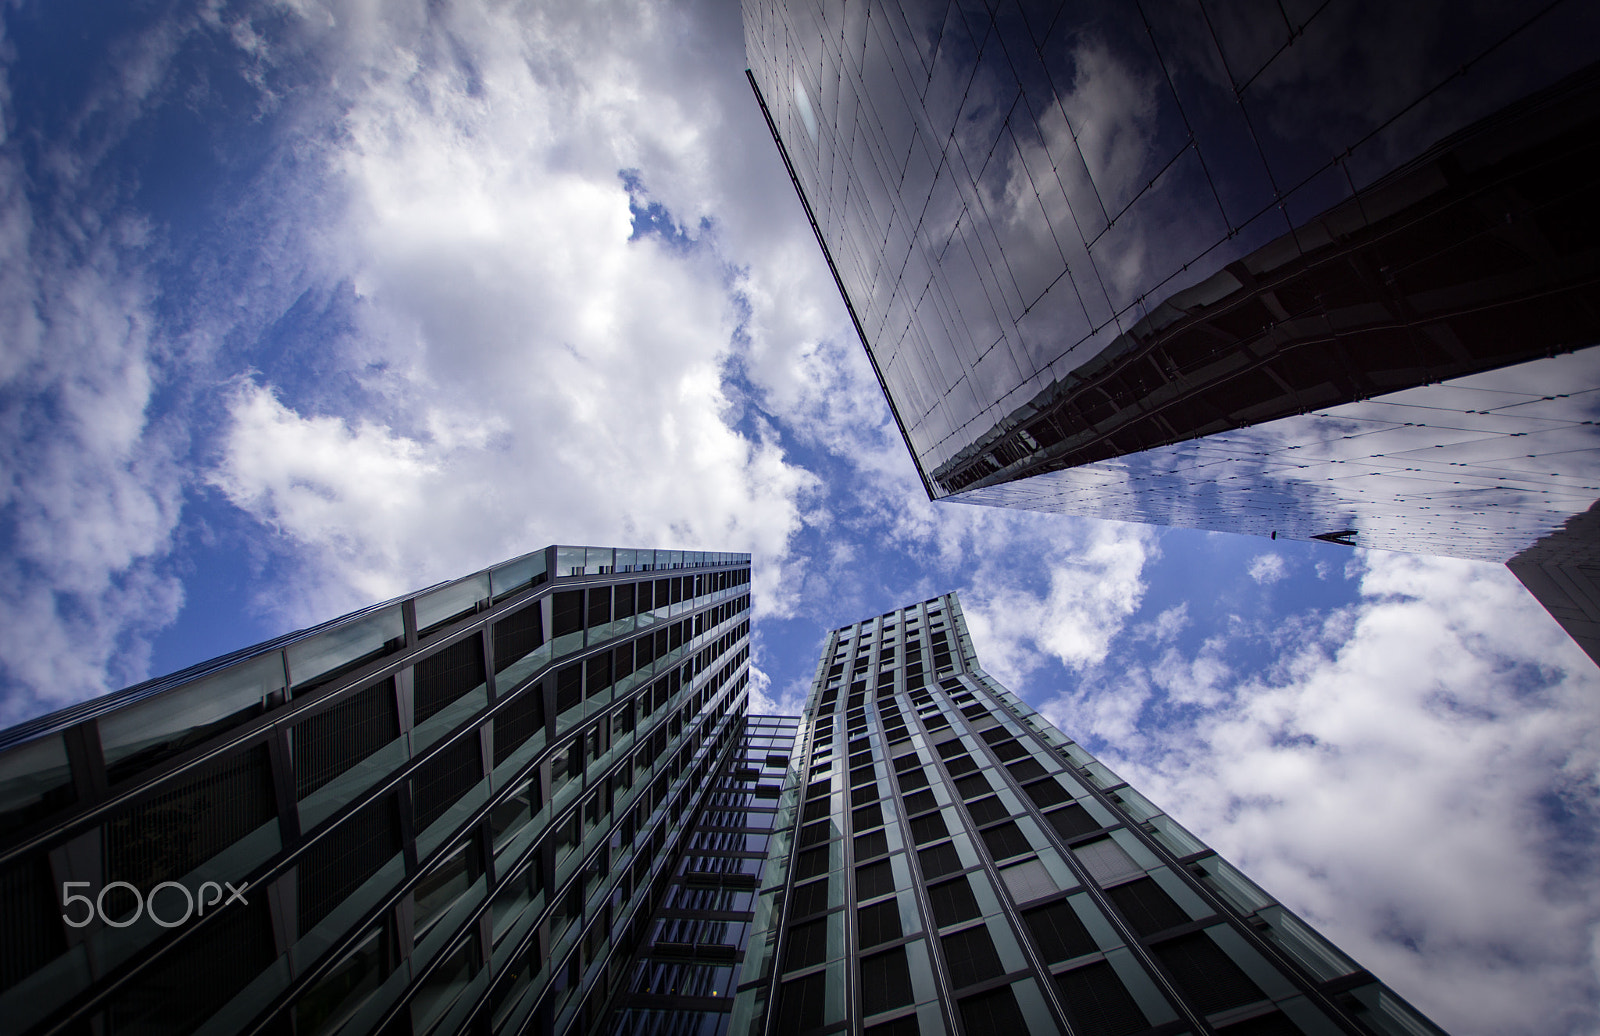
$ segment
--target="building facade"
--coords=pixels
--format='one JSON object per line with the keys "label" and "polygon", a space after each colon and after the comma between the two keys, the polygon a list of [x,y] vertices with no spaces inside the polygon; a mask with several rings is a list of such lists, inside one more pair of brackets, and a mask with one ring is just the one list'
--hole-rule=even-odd
{"label": "building facade", "polygon": [[1058,1032],[1082,1036],[1295,1036],[1437,1036],[1436,1027],[980,669],[954,593],[833,631],[821,656],[779,805],[779,818],[733,1015],[733,1036],[821,1033],[989,1036]]}
{"label": "building facade", "polygon": [[674,861],[711,787],[723,795],[745,769],[750,600],[748,555],[554,546],[461,579],[29,722],[0,734],[0,1028],[15,1033],[415,1034],[601,1031],[605,1005],[624,987],[661,892],[684,883]]}
{"label": "building facade", "polygon": [[1600,10],[1591,4],[1304,4],[961,3],[956,0],[744,0],[751,82],[930,497],[1506,562],[1594,656],[1600,657],[1600,534],[1585,516],[1600,497],[1600,233]]}
{"label": "building facade", "polygon": [[719,769],[675,863],[658,878],[663,885],[658,908],[638,946],[628,979],[618,989],[601,1029],[609,1036],[725,1036],[754,917],[755,904],[772,840],[777,837],[778,801],[790,765],[798,717],[751,716],[725,766]]}

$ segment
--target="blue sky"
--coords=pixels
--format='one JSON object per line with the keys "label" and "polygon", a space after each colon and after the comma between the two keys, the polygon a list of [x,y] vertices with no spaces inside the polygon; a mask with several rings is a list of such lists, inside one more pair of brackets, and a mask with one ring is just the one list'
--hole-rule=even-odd
{"label": "blue sky", "polygon": [[752,551],[759,685],[774,708],[798,706],[826,629],[958,588],[984,665],[1449,1029],[1511,1034],[1600,1032],[1600,870],[1596,866],[1600,674],[1502,567],[927,502],[746,85],[736,4],[153,3],[107,10],[59,0],[6,5],[0,17],[0,722],[13,722],[555,541]]}

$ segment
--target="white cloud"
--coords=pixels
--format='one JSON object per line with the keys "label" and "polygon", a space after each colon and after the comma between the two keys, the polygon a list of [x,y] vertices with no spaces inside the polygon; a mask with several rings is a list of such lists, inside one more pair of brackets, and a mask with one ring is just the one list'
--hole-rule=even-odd
{"label": "white cloud", "polygon": [[[1076,699],[1054,703],[1049,712],[1114,746],[1106,761],[1449,1030],[1513,1035],[1594,1032],[1600,914],[1600,869],[1591,848],[1600,778],[1600,719],[1594,709],[1600,674],[1534,600],[1500,566],[1364,551],[1361,603],[1288,640],[1263,672],[1200,672],[1215,644],[1190,659],[1168,653],[1157,668],[1171,672],[1165,697],[1138,690],[1149,679],[1141,668],[1119,676],[1102,671]],[[1162,705],[1187,698],[1212,707],[1175,718]]]}
{"label": "white cloud", "polygon": [[1150,527],[1124,523],[1077,521],[1055,517],[1032,516],[1028,526],[1013,525],[1011,540],[1002,552],[993,543],[982,544],[984,560],[969,589],[962,591],[962,605],[980,659],[1001,682],[1021,694],[1028,674],[1050,658],[1077,671],[1104,661],[1112,640],[1138,608],[1146,588],[1142,578],[1144,564],[1157,553],[1156,534]]}
{"label": "white cloud", "polygon": [[[96,164],[135,116],[149,86],[136,74],[127,93],[94,87],[65,142],[16,135],[0,141],[0,470],[0,681],[11,691],[0,702],[0,725],[101,693],[144,675],[150,636],[175,615],[183,597],[181,585],[161,564],[180,513],[184,480],[177,463],[186,445],[181,430],[149,416],[149,400],[162,379],[166,344],[154,330],[152,281],[145,268],[154,250],[149,224],[124,209],[117,191],[105,185]],[[140,40],[127,67],[147,69],[164,48]],[[0,86],[0,125],[16,126],[9,86]],[[30,167],[26,157],[36,149],[46,155],[42,167]]]}
{"label": "white cloud", "polygon": [[1265,553],[1256,556],[1248,566],[1248,574],[1259,585],[1269,585],[1288,577],[1288,568],[1282,556],[1275,553]]}

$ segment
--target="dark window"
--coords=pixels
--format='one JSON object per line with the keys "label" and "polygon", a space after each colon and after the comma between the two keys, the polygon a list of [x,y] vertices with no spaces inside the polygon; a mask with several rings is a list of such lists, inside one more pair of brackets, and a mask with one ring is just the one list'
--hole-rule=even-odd
{"label": "dark window", "polygon": [[1023,789],[1036,806],[1042,809],[1061,803],[1070,801],[1070,797],[1056,780],[1046,780],[1027,785]]}
{"label": "dark window", "polygon": [[852,813],[852,825],[854,830],[863,831],[883,824],[882,807],[876,803],[856,810]]}
{"label": "dark window", "polygon": [[854,855],[857,860],[863,860],[886,853],[888,849],[888,842],[885,830],[879,829],[859,836],[854,841]]}
{"label": "dark window", "polygon": [[803,847],[817,844],[827,841],[831,833],[831,825],[827,820],[802,826],[798,844]]}
{"label": "dark window", "polygon": [[785,982],[779,987],[778,1008],[774,1016],[777,1036],[795,1036],[820,1027],[823,1023],[823,1010],[825,1002],[825,974],[819,973],[801,979]]}
{"label": "dark window", "polygon": [[415,723],[419,725],[469,692],[483,685],[486,679],[480,635],[474,634],[417,663],[413,669]]}
{"label": "dark window", "polygon": [[[165,880],[179,881],[200,865],[276,816],[266,747],[222,755],[162,783],[157,794],[140,800],[106,824],[104,858],[106,879],[129,882],[144,894]],[[105,901],[105,916],[118,919],[136,910],[137,899],[124,889],[115,888]]]}
{"label": "dark window", "polygon": [[910,828],[913,839],[917,845],[925,845],[949,834],[941,812],[935,812],[918,817],[910,822]]}
{"label": "dark window", "polygon": [[855,877],[857,903],[894,891],[894,880],[890,862],[886,860],[856,868]]}
{"label": "dark window", "polygon": [[309,848],[298,864],[297,897],[299,933],[305,935],[336,906],[357,889],[401,850],[400,831],[395,799],[389,796],[375,802],[338,824]]}
{"label": "dark window", "polygon": [[1048,963],[1055,963],[1096,951],[1097,947],[1086,928],[1067,901],[1063,900],[1048,905],[1023,911],[1022,916],[1044,961]]}
{"label": "dark window", "polygon": [[593,587],[588,590],[587,613],[587,627],[592,628],[609,623],[611,618],[611,589],[607,587]]}
{"label": "dark window", "polygon": [[952,739],[941,743],[936,746],[937,753],[944,759],[949,759],[959,754],[963,754],[965,750],[962,742],[958,739]]}
{"label": "dark window", "polygon": [[941,943],[953,988],[960,988],[1004,974],[1004,969],[986,928],[979,926],[941,937]]}
{"label": "dark window", "polygon": [[1075,1031],[1086,1036],[1131,1036],[1148,1028],[1148,1021],[1110,964],[1102,961],[1058,975],[1055,980],[1065,1012]]}
{"label": "dark window", "polygon": [[904,948],[897,947],[886,952],[862,958],[860,968],[862,1013],[868,1015],[912,1003],[913,997],[908,964]]}
{"label": "dark window", "polygon": [[920,1036],[920,1032],[915,1014],[864,1028],[864,1036]]}
{"label": "dark window", "polygon": [[936,924],[941,928],[980,916],[980,909],[968,881],[964,876],[954,880],[931,886],[927,889]]}
{"label": "dark window", "polygon": [[995,795],[968,803],[967,808],[972,817],[975,824],[987,824],[1003,819],[1010,813]]}
{"label": "dark window", "polygon": [[481,758],[478,738],[475,732],[469,732],[418,769],[413,779],[413,799],[417,832],[423,831],[447,812],[481,777]]}
{"label": "dark window", "polygon": [[913,753],[897,757],[893,761],[894,770],[898,773],[922,768],[922,762],[920,758],[917,754]]}
{"label": "dark window", "polygon": [[929,782],[925,773],[921,769],[899,773],[896,777],[903,794],[904,793],[928,786]]}
{"label": "dark window", "polygon": [[858,909],[857,916],[858,946],[863,949],[898,938],[902,935],[898,904],[896,900],[891,900]]}
{"label": "dark window", "polygon": [[1282,1013],[1276,1011],[1269,1014],[1258,1016],[1237,1024],[1218,1029],[1219,1036],[1304,1036],[1303,1030]]}
{"label": "dark window", "polygon": [[1015,738],[991,741],[992,748],[996,756],[1003,762],[1007,762],[1021,758],[1027,755],[1027,751]]}
{"label": "dark window", "polygon": [[904,797],[903,802],[908,815],[914,815],[937,807],[937,801],[931,791],[923,790]]}
{"label": "dark window", "polygon": [[795,876],[797,880],[801,880],[823,874],[828,872],[828,848],[822,848],[809,850],[799,853],[796,862]]}
{"label": "dark window", "polygon": [[1046,770],[1037,760],[1030,758],[1011,764],[1007,767],[1013,778],[1020,783],[1033,780],[1046,774]]}
{"label": "dark window", "polygon": [[[852,787],[869,786],[874,784],[876,779],[875,770],[869,764],[850,771],[850,783]],[[855,760],[851,759],[853,765]],[[870,759],[870,752],[867,757]]]}
{"label": "dark window", "polygon": [[534,602],[493,625],[493,642],[495,658],[495,669],[497,674],[543,645],[543,627],[540,602]]}
{"label": "dark window", "polygon": [[556,679],[556,701],[558,714],[577,706],[582,700],[582,665],[575,663],[559,669]]}
{"label": "dark window", "polygon": [[0,868],[0,917],[5,919],[3,950],[0,954],[0,990],[7,989],[44,966],[67,950],[60,919],[61,913],[53,889],[54,882],[47,855],[40,853],[22,855]]}
{"label": "dark window", "polygon": [[808,800],[802,810],[802,822],[810,822],[825,819],[829,814],[829,801],[825,798]]}
{"label": "dark window", "polygon": [[1140,935],[1147,936],[1185,923],[1190,920],[1184,912],[1156,882],[1148,877],[1109,889],[1108,895],[1121,913]]}
{"label": "dark window", "polygon": [[291,731],[297,798],[303,799],[399,736],[399,724],[392,677],[372,685],[296,724]]}
{"label": "dark window", "polygon": [[975,774],[955,780],[955,785],[957,792],[963,800],[968,800],[989,794],[993,791],[986,778],[980,774]]}
{"label": "dark window", "polygon": [[866,785],[853,788],[850,794],[850,800],[853,807],[862,806],[879,801],[879,792],[876,785]]}
{"label": "dark window", "polygon": [[828,904],[828,882],[824,880],[795,886],[792,894],[791,907],[791,916],[800,919],[827,909]]}
{"label": "dark window", "polygon": [[958,1005],[967,1036],[1014,1036],[1018,1033],[1027,1031],[1027,1027],[1013,993],[1008,985],[995,990],[960,1000]]}
{"label": "dark window", "polygon": [[635,584],[625,584],[614,587],[614,610],[616,618],[622,619],[635,615]]}
{"label": "dark window", "polygon": [[579,632],[583,629],[583,590],[561,591],[554,594],[552,617],[552,636],[559,637]]}
{"label": "dark window", "polygon": [[1007,822],[982,830],[980,834],[992,857],[998,860],[1030,851],[1030,845],[1018,826],[1012,821]]}
{"label": "dark window", "polygon": [[918,856],[924,879],[931,879],[963,869],[958,853],[953,843],[944,843],[919,851]]}
{"label": "dark window", "polygon": [[975,770],[979,767],[970,755],[962,754],[946,759],[946,768],[953,777],[957,777]]}
{"label": "dark window", "polygon": [[536,683],[524,689],[511,701],[495,714],[494,725],[494,765],[498,766],[545,724],[544,709],[544,694],[542,685]]}
{"label": "dark window", "polygon": [[1152,952],[1171,974],[1176,984],[1187,1000],[1202,1014],[1208,1014],[1264,999],[1264,994],[1240,967],[1204,932],[1196,932],[1152,947]]}
{"label": "dark window", "polygon": [[603,651],[586,661],[586,696],[594,697],[609,689],[612,682],[612,656],[610,651]]}
{"label": "dark window", "polygon": [[1081,806],[1074,804],[1047,814],[1046,818],[1065,841],[1082,835],[1100,830],[1101,825]]}
{"label": "dark window", "polygon": [[827,919],[822,919],[791,926],[788,935],[788,943],[785,955],[785,970],[794,970],[822,963],[827,959]]}
{"label": "dark window", "polygon": [[113,993],[105,1007],[106,1029],[113,1032],[163,1033],[192,1031],[240,992],[272,962],[274,955],[271,925],[265,895],[244,907],[231,910],[203,931],[181,943],[132,982]]}

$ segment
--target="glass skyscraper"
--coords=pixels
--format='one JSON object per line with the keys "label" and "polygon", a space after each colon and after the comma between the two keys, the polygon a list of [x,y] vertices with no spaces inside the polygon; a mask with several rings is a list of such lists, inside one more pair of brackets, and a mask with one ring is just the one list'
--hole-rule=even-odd
{"label": "glass skyscraper", "polygon": [[[750,562],[747,554],[554,546],[465,577],[0,732],[0,1031],[37,1034],[395,1034],[601,1031],[609,1003],[647,1014],[653,996],[681,1017],[726,1023],[726,1007],[692,1000],[728,980],[700,964],[737,965],[794,722],[748,718]],[[671,999],[672,981],[696,990],[687,1003]]]}
{"label": "glass skyscraper", "polygon": [[818,665],[782,797],[732,1021],[733,1036],[857,1033],[867,1036],[1004,1036],[1059,1032],[1082,1036],[1335,1036],[1438,1036],[1434,1025],[990,677],[979,667],[954,593],[833,631]]}
{"label": "glass skyscraper", "polygon": [[749,77],[930,497],[1506,562],[1591,654],[1600,660],[1600,521],[1588,516],[1600,493],[1600,77],[1600,8],[1588,3],[1238,3],[1023,0],[743,0]]}

